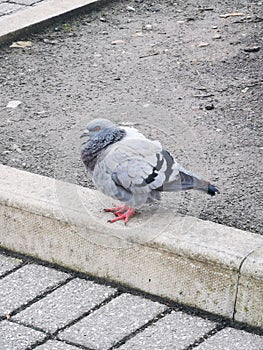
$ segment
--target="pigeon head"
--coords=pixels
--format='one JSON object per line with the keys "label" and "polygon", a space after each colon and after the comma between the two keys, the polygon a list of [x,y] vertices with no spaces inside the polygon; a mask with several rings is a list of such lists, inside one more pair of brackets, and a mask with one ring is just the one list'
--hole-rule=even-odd
{"label": "pigeon head", "polygon": [[126,134],[125,130],[120,128],[110,121],[105,119],[95,119],[88,124],[81,137],[89,137],[89,141],[84,141],[82,145],[81,156],[82,160],[89,171],[93,171],[99,156],[105,149],[114,143],[120,141]]}
{"label": "pigeon head", "polygon": [[113,126],[116,125],[110,121],[106,119],[98,118],[99,119],[95,119],[88,123],[87,127],[86,128],[80,138],[88,136],[91,140],[91,138],[99,133],[100,131]]}

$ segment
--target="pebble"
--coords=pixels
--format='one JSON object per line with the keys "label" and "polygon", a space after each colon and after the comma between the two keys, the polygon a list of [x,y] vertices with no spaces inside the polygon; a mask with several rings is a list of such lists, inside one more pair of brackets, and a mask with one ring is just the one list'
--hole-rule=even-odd
{"label": "pebble", "polygon": [[244,51],[247,52],[258,52],[260,50],[260,46],[250,46],[252,47],[248,47],[244,48]]}
{"label": "pebble", "polygon": [[137,33],[133,33],[132,36],[135,37],[143,37],[144,36],[142,32],[135,32]]}
{"label": "pebble", "polygon": [[221,35],[219,34],[215,34],[212,38],[212,39],[217,40],[217,39],[221,39]]}
{"label": "pebble", "polygon": [[134,7],[130,6],[127,6],[126,9],[131,12],[135,12],[136,11]]}
{"label": "pebble", "polygon": [[151,24],[146,24],[145,27],[144,25],[142,29],[149,31],[151,31],[153,28]]}
{"label": "pebble", "polygon": [[56,40],[51,40],[46,38],[42,40],[44,41],[43,42],[47,44],[54,45],[58,44],[59,42],[59,41],[55,39]]}
{"label": "pebble", "polygon": [[20,147],[16,144],[13,144],[11,147],[11,148],[13,151],[17,151],[18,153],[22,153],[22,151]]}
{"label": "pebble", "polygon": [[209,43],[207,42],[201,42],[197,45],[200,47],[205,47],[209,46]]}
{"label": "pebble", "polygon": [[117,45],[125,43],[125,41],[123,40],[115,40],[110,43],[113,45]]}
{"label": "pebble", "polygon": [[205,109],[208,110],[213,110],[215,108],[213,104],[214,103],[210,103],[210,104],[205,105]]}
{"label": "pebble", "polygon": [[10,100],[6,106],[6,108],[17,108],[22,102],[18,100],[12,100],[11,102]]}
{"label": "pebble", "polygon": [[243,93],[246,93],[249,89],[250,88],[246,87],[240,91]]}

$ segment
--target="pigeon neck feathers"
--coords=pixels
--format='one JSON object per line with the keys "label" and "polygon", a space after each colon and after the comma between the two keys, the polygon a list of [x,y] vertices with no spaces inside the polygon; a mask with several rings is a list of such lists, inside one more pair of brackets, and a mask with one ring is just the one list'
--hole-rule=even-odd
{"label": "pigeon neck feathers", "polygon": [[98,157],[105,148],[121,140],[126,134],[125,130],[120,128],[112,127],[107,128],[103,129],[94,135],[83,147],[81,153],[81,158],[87,169],[93,171]]}

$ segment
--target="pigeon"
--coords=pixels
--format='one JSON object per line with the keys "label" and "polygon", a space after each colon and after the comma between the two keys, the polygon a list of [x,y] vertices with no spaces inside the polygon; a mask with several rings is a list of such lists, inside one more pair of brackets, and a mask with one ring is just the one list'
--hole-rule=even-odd
{"label": "pigeon", "polygon": [[169,152],[162,148],[160,141],[153,141],[148,139],[135,128],[119,126],[109,120],[100,118],[90,121],[80,138],[89,138],[83,142],[81,150],[81,158],[97,189],[106,195],[123,203],[123,205],[104,209],[107,212],[111,212],[116,216],[108,222],[112,222],[123,220],[127,224],[130,218],[135,215],[135,209],[143,205],[160,199],[161,192],[173,192],[193,189],[201,191],[213,196],[220,191],[214,185],[198,176],[187,170],[177,163]]}

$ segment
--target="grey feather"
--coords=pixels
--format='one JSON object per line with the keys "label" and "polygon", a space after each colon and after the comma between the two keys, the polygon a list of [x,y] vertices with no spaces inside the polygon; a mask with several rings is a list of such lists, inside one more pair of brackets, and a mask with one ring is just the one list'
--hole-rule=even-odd
{"label": "grey feather", "polygon": [[218,191],[214,186],[180,166],[166,150],[163,150],[161,144],[157,141],[152,141],[147,139],[135,129],[129,128],[122,128],[105,119],[97,119],[89,123],[86,130],[83,135],[90,136],[90,140],[83,145],[81,155],[82,160],[93,179],[93,181],[97,188],[105,194],[115,199],[122,201],[128,206],[137,207],[151,201],[160,199],[160,192],[165,191],[175,191],[192,189],[196,189],[204,191],[212,195]]}

